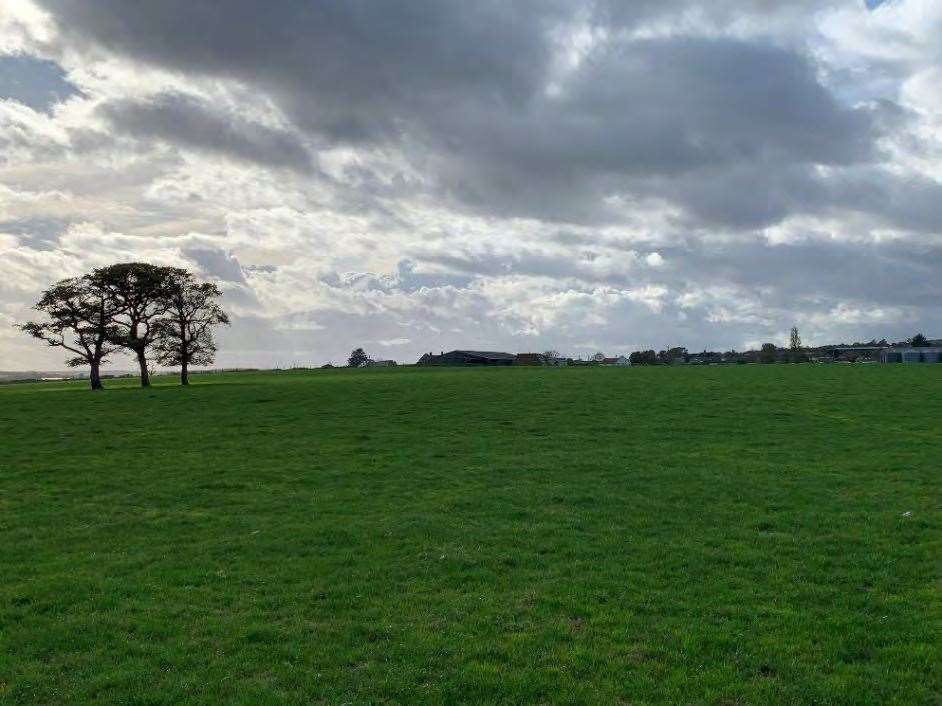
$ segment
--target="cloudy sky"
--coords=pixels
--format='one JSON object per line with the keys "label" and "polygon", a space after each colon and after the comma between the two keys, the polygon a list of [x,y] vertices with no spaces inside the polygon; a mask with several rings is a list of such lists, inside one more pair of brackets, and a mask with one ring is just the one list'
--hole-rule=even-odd
{"label": "cloudy sky", "polygon": [[222,366],[338,362],[357,344],[375,356],[412,362],[422,351],[466,347],[517,351],[553,348],[575,355],[680,345],[726,349],[787,340],[789,327],[798,325],[807,344],[942,334],[942,4],[936,0],[375,0],[161,0],[4,0],[0,5],[0,369],[61,367],[61,356],[13,330],[46,284],[100,265],[131,259],[188,266],[221,283],[234,325],[220,336]]}

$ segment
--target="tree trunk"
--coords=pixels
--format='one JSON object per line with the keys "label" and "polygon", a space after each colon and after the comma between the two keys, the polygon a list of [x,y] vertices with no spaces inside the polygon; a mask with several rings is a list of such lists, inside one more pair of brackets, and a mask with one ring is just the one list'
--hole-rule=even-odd
{"label": "tree trunk", "polygon": [[96,361],[90,365],[90,385],[92,390],[102,390],[103,386],[100,375],[100,363]]}
{"label": "tree trunk", "polygon": [[181,363],[181,385],[185,386],[189,384],[188,371],[188,362],[184,359]]}
{"label": "tree trunk", "polygon": [[150,386],[150,382],[149,373],[147,367],[147,363],[144,351],[137,352],[137,356],[140,368],[140,375],[141,387],[145,388]]}

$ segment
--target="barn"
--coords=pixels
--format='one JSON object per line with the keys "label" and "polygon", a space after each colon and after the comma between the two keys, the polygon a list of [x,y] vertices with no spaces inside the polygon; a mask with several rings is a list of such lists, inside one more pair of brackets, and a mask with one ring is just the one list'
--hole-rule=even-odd
{"label": "barn", "polygon": [[422,366],[512,366],[515,358],[513,354],[501,352],[457,350],[437,354],[425,353],[416,364]]}
{"label": "barn", "polygon": [[914,348],[889,348],[883,349],[880,353],[880,361],[883,363],[907,363],[911,364],[926,363],[942,363],[942,347],[916,347]]}
{"label": "barn", "polygon": [[547,365],[548,363],[546,356],[540,353],[518,353],[515,357],[514,365],[523,366],[540,366]]}

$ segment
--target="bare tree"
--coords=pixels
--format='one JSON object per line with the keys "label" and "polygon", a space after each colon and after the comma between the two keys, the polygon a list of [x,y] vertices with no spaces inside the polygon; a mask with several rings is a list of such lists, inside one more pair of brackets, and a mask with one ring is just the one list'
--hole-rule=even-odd
{"label": "bare tree", "polygon": [[158,321],[171,309],[166,294],[166,284],[173,268],[162,267],[144,263],[122,263],[94,270],[89,277],[92,282],[106,292],[116,311],[110,330],[110,342],[131,351],[139,362],[141,387],[150,386],[150,376],[147,364],[147,353],[154,345],[158,336]]}
{"label": "bare tree", "polygon": [[229,325],[229,318],[215,301],[222,295],[216,284],[196,282],[191,273],[183,269],[173,268],[168,270],[164,288],[164,295],[168,308],[166,315],[155,322],[156,339],[155,346],[158,362],[163,365],[180,367],[181,385],[189,385],[188,373],[190,365],[210,365],[214,360],[216,348],[212,333],[212,326]]}
{"label": "bare tree", "polygon": [[75,355],[66,362],[69,367],[88,365],[90,369],[89,378],[92,391],[103,389],[100,374],[100,367],[117,347],[110,342],[114,335],[113,319],[119,310],[108,292],[88,276],[62,280],[45,291],[34,308],[46,314],[49,320],[42,322],[29,322],[20,326],[21,330],[53,347],[59,347]]}

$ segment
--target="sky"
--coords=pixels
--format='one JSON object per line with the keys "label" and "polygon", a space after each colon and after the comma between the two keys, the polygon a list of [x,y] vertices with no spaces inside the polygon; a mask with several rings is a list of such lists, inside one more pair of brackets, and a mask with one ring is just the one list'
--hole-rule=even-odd
{"label": "sky", "polygon": [[412,362],[424,352],[460,348],[612,355],[675,346],[726,350],[785,343],[794,324],[807,344],[942,334],[942,3],[937,0],[496,0],[280,0],[166,0],[141,4],[118,0],[4,0],[0,7],[0,369],[57,368],[64,356],[15,330],[46,285],[101,265],[134,260],[188,267],[221,285],[233,325],[219,334],[219,367],[339,363],[358,345],[375,357]]}

